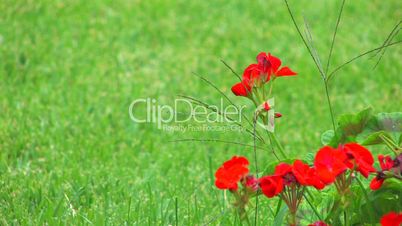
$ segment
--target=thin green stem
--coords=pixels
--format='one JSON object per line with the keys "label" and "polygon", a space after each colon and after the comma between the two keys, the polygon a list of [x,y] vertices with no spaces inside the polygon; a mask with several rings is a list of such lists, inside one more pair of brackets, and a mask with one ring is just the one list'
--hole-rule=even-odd
{"label": "thin green stem", "polygon": [[[304,194],[303,195],[310,207],[318,218],[320,219],[318,220],[323,220],[322,216],[321,216],[315,206],[313,205],[312,204],[309,200],[307,196]],[[309,191],[310,190],[306,189],[307,193],[309,193]]]}
{"label": "thin green stem", "polygon": [[330,81],[332,77],[333,77],[335,73],[344,67],[356,60],[364,56],[377,50],[380,50],[386,48],[390,46],[395,45],[402,43],[402,40],[394,42],[393,42],[386,45],[383,45],[379,47],[372,49],[363,53],[359,55],[354,57],[342,64],[337,67],[330,73],[329,74],[327,78],[327,81]]}
{"label": "thin green stem", "polygon": [[[255,135],[256,131],[256,124],[258,117],[258,112],[256,112],[253,119],[253,130],[254,136],[253,140],[254,144],[254,157],[255,163],[256,177],[258,177],[258,169],[257,156],[256,143],[256,139]],[[255,226],[257,226],[258,216],[258,197],[259,197],[257,193],[256,197],[255,206],[255,218],[254,220]]]}
{"label": "thin green stem", "polygon": [[388,148],[392,150],[395,154],[395,155],[399,155],[398,154],[396,150],[398,150],[398,146],[394,144],[392,140],[388,139],[386,136],[380,135],[380,137],[384,142]]}
{"label": "thin green stem", "polygon": [[336,26],[334,32],[330,49],[329,55],[327,60],[327,64],[325,70],[325,75],[326,73],[327,75],[330,64],[330,62],[332,55],[333,49],[335,42],[337,32],[343,10],[345,2],[345,0],[343,0],[342,3],[340,11],[338,15],[338,20],[337,18]]}
{"label": "thin green stem", "polygon": [[[324,80],[325,91],[327,99],[327,102],[329,107],[331,118],[333,128],[334,132],[336,130],[335,119],[333,110],[331,102],[329,93],[328,84],[326,80]],[[336,132],[335,135],[336,137]]]}

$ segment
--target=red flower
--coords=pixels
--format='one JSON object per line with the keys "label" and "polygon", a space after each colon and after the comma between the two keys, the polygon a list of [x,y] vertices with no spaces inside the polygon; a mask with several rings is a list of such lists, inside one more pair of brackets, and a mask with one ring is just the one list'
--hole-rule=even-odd
{"label": "red flower", "polygon": [[380,155],[378,157],[382,171],[377,172],[377,173],[376,177],[373,178],[370,184],[370,188],[373,190],[377,190],[381,187],[384,182],[386,177],[383,171],[388,171],[394,166],[394,162],[390,156],[386,156]]}
{"label": "red flower", "polygon": [[383,216],[382,217],[380,221],[381,225],[384,226],[400,226],[402,223],[402,213],[391,212]]}
{"label": "red flower", "polygon": [[312,224],[307,225],[309,226],[329,226],[329,225],[322,221],[318,221]]}
{"label": "red flower", "polygon": [[356,143],[348,143],[343,146],[342,149],[346,154],[348,157],[349,161],[346,162],[348,167],[351,169],[357,168],[355,169],[360,172],[363,176],[367,178],[370,172],[374,172],[376,171],[374,167],[373,168],[374,161],[373,157],[370,151],[365,148],[362,146]]}
{"label": "red flower", "polygon": [[273,56],[269,53],[268,54],[261,52],[263,53],[258,54],[257,59],[258,64],[251,64],[244,70],[241,82],[234,85],[231,90],[237,96],[243,96],[247,97],[251,93],[253,86],[259,86],[269,81],[273,73],[276,76],[289,76],[298,74],[294,72],[289,68],[285,66],[279,69],[281,63],[280,59]]}
{"label": "red flower", "polygon": [[378,158],[382,171],[387,171],[391,169],[394,165],[394,162],[390,156],[388,156],[378,155]]}
{"label": "red flower", "polygon": [[327,184],[334,182],[337,176],[342,173],[347,169],[345,162],[347,158],[345,153],[333,148],[329,146],[325,146],[318,151],[315,157],[314,162],[315,169],[317,174],[321,181]]}
{"label": "red flower", "polygon": [[277,195],[281,192],[282,192],[283,188],[284,187],[282,178],[279,176],[274,175],[272,176],[265,176],[259,179],[259,184],[264,195],[265,195],[269,198],[271,198]]}
{"label": "red flower", "polygon": [[234,156],[229,160],[223,163],[223,165],[216,171],[215,176],[216,180],[215,183],[216,187],[220,189],[224,189],[237,190],[238,186],[238,182],[249,173],[249,171],[248,167],[249,163],[247,159],[244,157],[238,156]]}
{"label": "red flower", "polygon": [[267,54],[263,52],[262,52],[257,56],[257,60],[260,66],[261,64],[263,69],[263,70],[268,76],[268,81],[269,79],[272,74],[278,77],[281,76],[292,76],[297,74],[298,73],[292,71],[289,67],[285,66],[281,68],[280,69],[281,64],[281,60],[277,57],[273,56],[269,53]]}

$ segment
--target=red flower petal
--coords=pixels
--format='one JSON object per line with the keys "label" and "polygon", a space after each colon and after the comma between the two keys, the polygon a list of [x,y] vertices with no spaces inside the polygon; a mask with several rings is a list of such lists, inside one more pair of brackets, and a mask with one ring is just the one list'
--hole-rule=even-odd
{"label": "red flower petal", "polygon": [[240,82],[240,83],[235,84],[231,89],[233,93],[237,96],[242,96],[246,97],[250,94],[251,90],[251,88],[248,84],[244,82]]}
{"label": "red flower petal", "polygon": [[314,186],[316,189],[320,190],[324,188],[325,186],[325,185],[321,180],[318,175],[316,170],[314,169],[316,168],[310,168],[308,172],[308,176],[307,181],[308,185]]}
{"label": "red flower petal", "polygon": [[256,58],[259,65],[260,63],[260,65],[264,64],[264,62],[268,60],[268,55],[264,52],[260,52],[257,56]]}
{"label": "red flower petal", "polygon": [[297,73],[292,71],[289,67],[285,66],[286,67],[283,67],[278,71],[274,74],[277,76],[290,76],[297,75]]}
{"label": "red flower petal", "polygon": [[274,174],[278,176],[282,176],[281,177],[287,174],[288,173],[292,172],[292,166],[286,163],[279,163],[275,168]]}
{"label": "red flower petal", "polygon": [[260,186],[263,193],[265,195],[269,198],[271,198],[279,194],[283,189],[283,181],[281,177],[277,176],[266,176],[259,179]]}
{"label": "red flower petal", "polygon": [[391,212],[383,216],[382,217],[380,221],[381,225],[384,226],[400,226],[402,223],[402,213]]}
{"label": "red flower petal", "polygon": [[308,173],[310,169],[310,167],[306,164],[305,164],[300,160],[295,160],[293,164],[292,172],[293,174],[296,178],[298,182],[302,185],[310,185],[307,183],[308,177]]}
{"label": "red flower petal", "polygon": [[384,181],[384,179],[383,178],[379,178],[375,177],[376,178],[373,178],[370,184],[370,189],[374,190],[378,190],[382,185]]}
{"label": "red flower petal", "polygon": [[276,73],[278,70],[281,64],[281,60],[278,58],[274,56],[269,53],[268,54],[268,60],[270,63],[271,64],[273,73]]}

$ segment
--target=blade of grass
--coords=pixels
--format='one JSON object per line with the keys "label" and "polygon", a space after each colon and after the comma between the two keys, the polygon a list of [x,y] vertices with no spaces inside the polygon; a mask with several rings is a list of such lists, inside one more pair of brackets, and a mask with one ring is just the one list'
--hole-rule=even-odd
{"label": "blade of grass", "polygon": [[179,222],[178,217],[178,199],[179,198],[175,197],[175,220],[176,226],[180,225],[177,223]]}
{"label": "blade of grass", "polygon": [[[381,54],[375,65],[374,64],[373,69],[375,69],[379,64],[386,51],[386,49],[384,49],[381,53]],[[399,29],[391,36],[393,37],[391,37],[389,42],[391,42],[394,37],[399,33],[400,29]]]}
{"label": "blade of grass", "polygon": [[224,60],[221,60],[222,63],[230,70],[231,70],[232,73],[241,81],[242,80],[239,74],[235,72],[233,68],[227,64]]}
{"label": "blade of grass", "polygon": [[[402,22],[402,21],[399,21],[394,27],[389,34],[383,43],[382,47],[383,46],[384,46],[388,43],[390,42],[390,38],[395,35],[393,35],[395,31],[399,26]],[[378,55],[381,51],[382,49],[378,50],[371,58],[373,58]]]}

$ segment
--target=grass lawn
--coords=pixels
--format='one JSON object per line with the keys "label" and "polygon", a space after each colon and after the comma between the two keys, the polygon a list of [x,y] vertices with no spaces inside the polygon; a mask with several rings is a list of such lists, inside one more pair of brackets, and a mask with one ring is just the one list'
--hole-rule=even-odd
{"label": "grass lawn", "polygon": [[[251,105],[246,98],[234,97],[230,89],[237,79],[219,60],[224,60],[240,73],[262,51],[270,51],[297,72],[299,76],[277,80],[275,87],[276,108],[284,115],[276,124],[277,135],[290,157],[306,158],[320,147],[320,134],[332,126],[321,78],[293,25],[283,0],[249,1],[185,1],[181,0],[127,1],[1,1],[0,9],[0,225],[74,225],[89,224],[121,225],[126,224],[147,225],[166,224],[199,225],[209,223],[226,225],[235,222],[222,192],[214,187],[213,174],[223,161],[236,154],[253,157],[252,148],[219,143],[184,142],[176,143],[168,141],[185,138],[233,140],[251,145],[252,137],[244,133],[201,132],[171,133],[157,129],[156,124],[138,124],[131,121],[128,113],[129,103],[138,98],[155,98],[158,104],[172,104],[178,94],[193,96],[212,104],[220,104],[220,94],[192,74],[196,72],[209,79],[236,103]],[[338,72],[329,87],[335,114],[354,112],[372,105],[377,113],[399,111],[402,105],[401,48],[395,44],[387,50],[377,68],[372,69],[378,58],[364,57]],[[346,2],[335,45],[330,69],[361,53],[381,45],[402,16],[402,2],[397,0],[355,0]],[[297,21],[302,27],[304,15],[309,22],[315,45],[323,63],[326,63],[332,36],[341,1],[289,0]],[[270,200],[261,200],[261,223],[267,225],[272,216],[268,209]],[[259,151],[260,166],[268,164],[274,158],[269,152]],[[399,33],[393,41],[402,39]],[[313,218],[313,214],[305,212],[306,216]]]}

